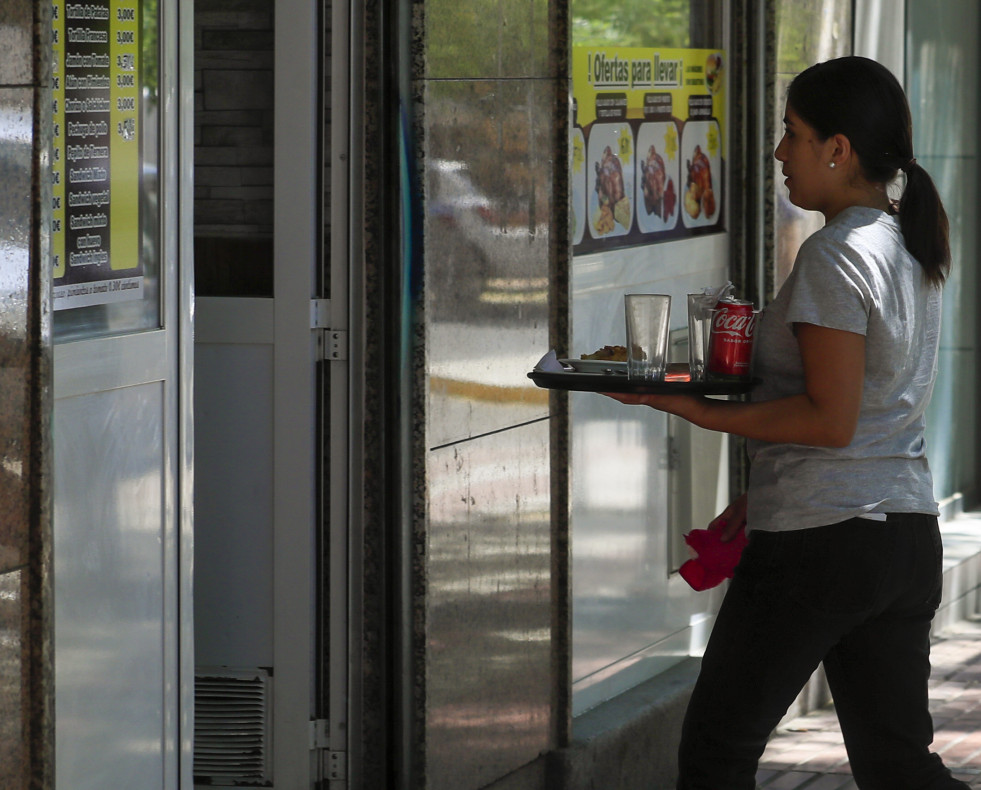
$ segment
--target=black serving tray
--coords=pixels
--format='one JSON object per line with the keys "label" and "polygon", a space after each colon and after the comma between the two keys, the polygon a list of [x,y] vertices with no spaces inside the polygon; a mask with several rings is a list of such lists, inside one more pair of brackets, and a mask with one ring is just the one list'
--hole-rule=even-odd
{"label": "black serving tray", "polygon": [[607,373],[589,373],[574,371],[549,372],[538,370],[531,371],[528,375],[540,388],[587,392],[606,392],[648,394],[737,395],[748,393],[758,383],[759,379],[743,381],[690,381],[686,363],[682,374],[678,365],[670,365],[663,382],[632,383],[625,374],[617,372]]}

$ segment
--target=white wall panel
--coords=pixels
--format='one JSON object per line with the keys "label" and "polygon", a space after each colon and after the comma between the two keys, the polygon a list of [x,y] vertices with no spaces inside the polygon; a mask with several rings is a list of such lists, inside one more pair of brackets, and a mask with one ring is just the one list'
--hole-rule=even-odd
{"label": "white wall panel", "polygon": [[164,736],[176,692],[165,676],[166,652],[175,650],[165,593],[165,574],[170,562],[164,515],[163,383],[157,382],[59,400],[55,410],[54,499],[56,733],[58,786],[81,790],[160,787],[164,776]]}
{"label": "white wall panel", "polygon": [[265,667],[273,665],[273,630],[272,365],[272,345],[212,344],[198,342],[195,349],[196,478],[195,505],[195,625],[196,664],[203,666]]}

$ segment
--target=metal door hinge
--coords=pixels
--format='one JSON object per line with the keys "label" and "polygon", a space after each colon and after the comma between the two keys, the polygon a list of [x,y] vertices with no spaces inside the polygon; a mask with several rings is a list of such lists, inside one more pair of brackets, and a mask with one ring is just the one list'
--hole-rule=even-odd
{"label": "metal door hinge", "polygon": [[348,334],[346,330],[328,329],[324,334],[324,359],[327,361],[340,361],[348,359]]}
{"label": "metal door hinge", "polygon": [[321,779],[331,782],[346,781],[346,752],[329,749],[329,728],[327,719],[309,721],[309,747],[311,751],[319,751],[317,758],[318,771]]}
{"label": "metal door hinge", "polygon": [[325,719],[313,720],[309,722],[309,749],[312,750],[328,748],[328,721]]}
{"label": "metal door hinge", "polygon": [[329,299],[311,299],[310,304],[310,329],[327,329],[330,327],[331,315],[331,304]]}
{"label": "metal door hinge", "polygon": [[346,772],[346,753],[341,751],[326,751],[325,777],[330,781],[343,781],[347,779]]}
{"label": "metal door hinge", "polygon": [[348,359],[348,334],[346,329],[331,329],[331,303],[329,299],[310,299],[310,328],[316,332],[317,359],[328,361],[341,361]]}

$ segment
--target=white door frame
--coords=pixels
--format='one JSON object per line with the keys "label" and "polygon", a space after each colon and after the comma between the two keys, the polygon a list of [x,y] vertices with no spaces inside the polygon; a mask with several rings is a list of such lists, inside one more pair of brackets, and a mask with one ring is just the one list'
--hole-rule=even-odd
{"label": "white door frame", "polygon": [[275,690],[273,704],[273,776],[275,788],[310,788],[315,777],[312,732],[315,672],[314,639],[315,634],[317,493],[316,335],[311,329],[310,304],[315,295],[315,268],[318,264],[319,229],[318,84],[318,4],[293,0],[278,0],[275,5],[274,130],[274,306],[273,459],[273,593]]}
{"label": "white door frame", "polygon": [[194,0],[180,0],[171,10],[163,3],[162,24],[172,25],[177,32],[176,52],[177,92],[172,105],[177,108],[175,197],[179,196],[165,212],[174,212],[177,229],[179,267],[177,303],[174,319],[177,323],[180,341],[176,351],[180,376],[179,434],[177,459],[179,508],[179,564],[180,580],[178,594],[179,617],[180,749],[180,788],[193,788],[193,776],[195,661],[193,611],[194,501],[193,339],[194,335],[194,260],[193,247],[194,209],[192,197],[194,193]]}

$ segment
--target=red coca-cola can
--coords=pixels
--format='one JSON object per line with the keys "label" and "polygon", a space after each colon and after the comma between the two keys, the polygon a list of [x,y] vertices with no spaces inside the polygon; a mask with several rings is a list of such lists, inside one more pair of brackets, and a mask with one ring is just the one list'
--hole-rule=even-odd
{"label": "red coca-cola can", "polygon": [[751,377],[751,369],[754,334],[757,318],[751,302],[727,298],[719,301],[714,312],[710,330],[708,354],[706,369],[709,377],[718,380],[742,380]]}

